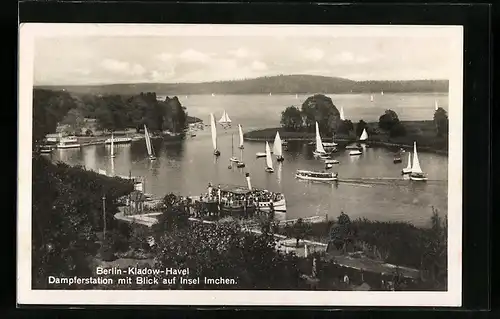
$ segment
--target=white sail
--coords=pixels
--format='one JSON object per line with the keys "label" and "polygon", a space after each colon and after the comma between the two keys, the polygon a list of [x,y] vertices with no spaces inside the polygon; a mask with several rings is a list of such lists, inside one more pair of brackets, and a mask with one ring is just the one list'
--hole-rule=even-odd
{"label": "white sail", "polygon": [[317,122],[315,123],[316,129],[316,152],[321,153],[326,153],[324,149],[320,134],[319,129],[318,123]]}
{"label": "white sail", "polygon": [[212,142],[214,150],[214,151],[217,150],[217,134],[215,121],[213,113],[210,114],[211,128]]}
{"label": "white sail", "polygon": [[279,135],[279,132],[277,132],[275,137],[273,145],[273,149],[274,155],[278,156],[276,157],[281,157],[282,155],[282,143],[281,139]]}
{"label": "white sail", "polygon": [[411,171],[413,173],[421,174],[423,173],[421,169],[418,157],[417,151],[416,142],[414,142],[414,148],[413,161]]}
{"label": "white sail", "polygon": [[438,104],[437,100],[435,100],[435,110],[437,111],[439,107]]}
{"label": "white sail", "polygon": [[373,95],[370,95],[370,101],[373,102]]}
{"label": "white sail", "polygon": [[244,141],[243,136],[242,128],[240,124],[238,124],[239,134],[240,143],[239,145],[241,149],[243,146]]}
{"label": "white sail", "polygon": [[266,140],[266,166],[269,168],[273,168],[273,164],[271,156],[271,152],[270,147],[268,142]]}
{"label": "white sail", "polygon": [[153,155],[152,147],[148,130],[147,129],[146,125],[144,125],[145,134],[146,148],[147,146],[148,155],[151,156]]}
{"label": "white sail", "polygon": [[110,153],[111,157],[114,157],[114,137],[112,133],[111,140],[111,148]]}
{"label": "white sail", "polygon": [[381,93],[382,97],[384,94],[384,92],[382,90]]}
{"label": "white sail", "polygon": [[226,123],[231,123],[231,120],[228,115],[226,111],[224,110],[223,114],[219,121],[219,123],[223,124]]}
{"label": "white sail", "polygon": [[343,122],[345,119],[345,117],[343,107],[341,107],[340,114],[340,118]]}
{"label": "white sail", "polygon": [[296,93],[295,98],[298,99],[298,94],[297,95]]}
{"label": "white sail", "polygon": [[368,139],[368,135],[366,131],[366,129],[364,129],[359,139],[360,141],[364,141]]}
{"label": "white sail", "polygon": [[410,171],[412,169],[411,158],[411,152],[408,152],[408,163],[406,168],[405,169],[405,170]]}

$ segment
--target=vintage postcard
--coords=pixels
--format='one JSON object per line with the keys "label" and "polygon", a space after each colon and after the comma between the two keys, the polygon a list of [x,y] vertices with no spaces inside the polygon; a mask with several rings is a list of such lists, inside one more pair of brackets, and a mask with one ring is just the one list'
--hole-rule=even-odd
{"label": "vintage postcard", "polygon": [[252,25],[24,24],[20,26],[18,197],[18,304],[163,305],[461,306],[462,291],[462,133],[463,31],[461,26]]}

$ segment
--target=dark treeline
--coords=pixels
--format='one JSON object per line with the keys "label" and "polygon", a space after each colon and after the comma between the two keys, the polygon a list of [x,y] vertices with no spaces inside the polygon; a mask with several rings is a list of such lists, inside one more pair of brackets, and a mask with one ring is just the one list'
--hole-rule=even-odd
{"label": "dark treeline", "polygon": [[159,132],[167,130],[176,133],[182,132],[188,123],[188,116],[185,108],[181,104],[177,97],[169,98],[159,102],[155,93],[140,93],[136,95],[94,95],[90,94],[74,95],[64,91],[56,91],[35,89],[33,93],[34,125],[34,133],[35,141],[40,141],[46,134],[55,132],[58,123],[68,124],[77,133],[82,126],[85,118],[96,119],[99,129],[106,131],[122,130],[128,128],[135,128],[138,132],[145,124],[152,132]]}
{"label": "dark treeline", "polygon": [[410,92],[448,92],[448,80],[419,80],[397,81],[354,81],[344,78],[308,75],[280,75],[251,79],[198,83],[147,83],[76,86],[45,86],[44,88],[60,90],[65,89],[72,92],[99,94],[137,94],[141,92],[160,92],[164,94],[263,94],[271,93],[276,94],[313,94],[318,92],[338,94],[345,93],[377,93],[381,91],[397,93]]}
{"label": "dark treeline", "polygon": [[77,167],[70,167],[63,163],[53,164],[44,158],[36,156],[33,158],[32,215],[32,279],[34,288],[47,288],[47,276],[84,276],[92,274],[87,258],[97,253],[99,247],[96,243],[98,239],[98,235],[103,229],[103,195],[105,197],[106,210],[105,214],[109,238],[113,236],[119,226],[114,218],[117,208],[116,199],[133,191],[133,184],[120,178],[111,178]]}

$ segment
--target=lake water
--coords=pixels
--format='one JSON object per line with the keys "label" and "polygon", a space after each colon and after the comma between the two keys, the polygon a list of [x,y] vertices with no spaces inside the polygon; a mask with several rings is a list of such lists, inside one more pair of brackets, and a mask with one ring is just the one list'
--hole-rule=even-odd
{"label": "lake water", "polygon": [[[294,105],[299,106],[307,96],[272,95],[240,95],[236,96],[197,96],[179,97],[183,105],[187,107],[189,114],[201,118],[208,124],[208,113],[213,112],[218,119],[225,109],[233,121],[233,128],[225,130],[218,127],[218,143],[221,155],[218,159],[214,159],[209,128],[199,131],[194,138],[189,137],[181,143],[166,143],[160,140],[152,141],[158,158],[154,163],[148,160],[144,141],[137,141],[128,145],[116,145],[116,159],[109,159],[109,146],[100,145],[84,147],[80,149],[55,150],[51,156],[53,160],[66,162],[71,165],[84,165],[90,169],[104,169],[118,175],[143,176],[146,180],[146,192],[159,196],[172,192],[183,195],[198,195],[205,191],[208,183],[246,185],[245,172],[249,172],[254,186],[284,193],[287,200],[287,219],[328,214],[329,218],[337,217],[343,211],[353,218],[364,217],[372,220],[393,221],[407,221],[419,226],[426,226],[432,213],[431,206],[438,208],[443,213],[447,213],[447,186],[448,156],[420,152],[419,157],[422,168],[430,179],[424,184],[403,179],[400,173],[401,169],[406,166],[408,153],[403,155],[403,163],[393,164],[393,150],[382,148],[369,148],[359,157],[349,156],[347,150],[341,150],[333,156],[341,162],[331,170],[338,172],[341,180],[337,183],[308,182],[296,179],[294,175],[297,169],[323,170],[323,162],[312,158],[313,147],[299,141],[290,141],[288,149],[284,154],[285,160],[281,165],[274,160],[275,174],[265,173],[265,158],[255,158],[256,152],[265,152],[265,143],[246,141],[244,151],[238,149],[237,123],[241,123],[245,130],[279,126],[280,112],[287,106]],[[432,120],[435,100],[442,108],[447,109],[447,96],[440,94],[385,94],[375,96],[372,103],[369,95],[330,95],[337,107],[343,106],[346,117],[352,120],[376,121],[386,108],[390,108],[397,112],[401,120]],[[234,144],[234,155],[243,157],[246,167],[227,169],[232,152],[232,139]]]}

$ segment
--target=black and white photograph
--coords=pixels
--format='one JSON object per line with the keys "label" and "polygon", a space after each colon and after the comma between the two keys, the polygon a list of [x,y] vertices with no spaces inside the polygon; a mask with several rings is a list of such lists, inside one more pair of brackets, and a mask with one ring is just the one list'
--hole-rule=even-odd
{"label": "black and white photograph", "polygon": [[320,25],[100,24],[25,23],[20,25],[19,100],[18,245],[18,302],[31,304],[242,305],[407,306],[460,306],[462,295],[462,170],[463,30],[461,26],[389,25]]}

